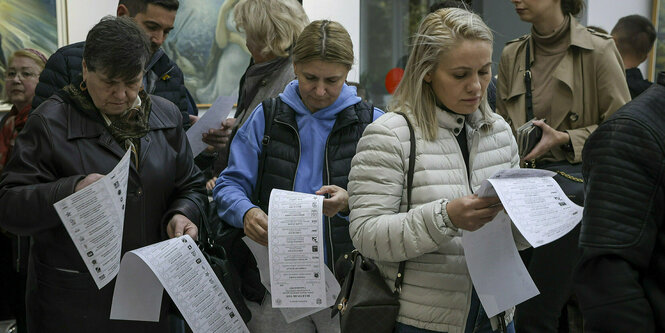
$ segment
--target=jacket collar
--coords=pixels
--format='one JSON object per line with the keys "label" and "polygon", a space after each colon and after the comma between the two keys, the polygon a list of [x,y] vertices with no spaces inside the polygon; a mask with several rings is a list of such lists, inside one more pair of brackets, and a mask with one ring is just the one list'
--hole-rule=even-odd
{"label": "jacket collar", "polygon": [[592,40],[592,36],[589,32],[587,28],[581,24],[570,14],[570,45],[576,46],[582,48],[589,50],[593,50],[594,46]]}
{"label": "jacket collar", "polygon": [[[109,134],[105,127],[101,116],[97,115],[84,114],[79,110],[75,109],[72,105],[69,105],[68,120],[68,130],[67,139],[70,140],[82,138],[90,138],[99,137],[104,133]],[[160,108],[153,103],[152,106],[153,108],[148,121],[151,132],[153,130],[172,128],[178,126],[175,122],[165,117]],[[58,99],[62,100],[60,96],[57,96]]]}
{"label": "jacket collar", "polygon": [[468,115],[462,115],[441,109],[437,105],[436,110],[437,110],[436,115],[439,127],[453,131],[457,135],[462,129],[466,122],[473,130],[485,129],[493,123],[492,118],[485,114],[479,109]]}

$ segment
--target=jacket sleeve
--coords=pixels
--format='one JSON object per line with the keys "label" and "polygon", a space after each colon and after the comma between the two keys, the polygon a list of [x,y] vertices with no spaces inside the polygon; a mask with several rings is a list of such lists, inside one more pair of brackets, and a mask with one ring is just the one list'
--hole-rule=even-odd
{"label": "jacket sleeve", "polygon": [[570,135],[570,142],[572,143],[573,151],[568,158],[569,162],[574,163],[578,163],[582,161],[582,151],[586,140],[593,131],[604,121],[621,107],[631,100],[629,89],[628,89],[623,66],[623,61],[613,41],[609,39],[602,48],[597,48],[593,51],[595,56],[595,65],[597,74],[595,78],[597,90],[593,92],[585,92],[597,95],[597,100],[599,120],[597,124],[565,131]]}
{"label": "jacket sleeve", "polygon": [[35,109],[57,91],[70,83],[70,70],[67,57],[63,53],[62,48],[53,54],[48,60],[39,78],[39,82],[35,88],[35,95],[32,101],[32,109]]}
{"label": "jacket sleeve", "polygon": [[[409,259],[437,250],[439,245],[459,233],[456,229],[448,227],[444,221],[445,201],[441,199],[412,208],[407,212],[399,212],[405,185],[405,168],[401,143],[395,132],[384,125],[385,122],[374,122],[367,127],[357,146],[357,153],[353,159],[348,183],[350,215],[350,233],[354,246],[364,255],[377,260],[397,262]],[[401,129],[405,130],[407,141],[409,136],[405,125]]]}
{"label": "jacket sleeve", "polygon": [[217,206],[218,214],[221,219],[238,228],[243,228],[245,214],[250,208],[258,207],[251,202],[252,195],[258,176],[258,160],[262,150],[261,141],[265,131],[265,117],[261,103],[251,114],[246,122],[242,125],[233,139],[230,146],[228,166],[220,174],[213,192],[213,196]]}
{"label": "jacket sleeve", "polygon": [[600,126],[589,139],[584,150],[584,174],[586,190],[585,208],[580,237],[582,255],[575,274],[575,286],[585,321],[585,330],[592,332],[654,332],[654,314],[642,285],[643,279],[652,260],[658,229],[662,233],[663,212],[662,207],[665,197],[662,180],[664,155],[659,146],[645,128],[631,124],[629,120],[621,119]]}
{"label": "jacket sleeve", "polygon": [[[166,226],[170,219],[174,214],[179,213],[185,216],[195,224],[200,225],[203,216],[208,210],[208,200],[205,188],[205,180],[202,173],[195,164],[191,149],[185,132],[182,127],[182,122],[178,120],[178,125],[175,129],[177,136],[177,141],[179,146],[176,164],[175,189],[169,201],[170,203],[169,208],[164,215],[163,225]],[[176,110],[176,106],[169,103]]]}
{"label": "jacket sleeve", "polygon": [[57,178],[57,166],[52,163],[51,155],[54,150],[51,131],[43,117],[39,114],[31,114],[21,134],[17,138],[12,154],[0,177],[0,227],[19,235],[29,235],[59,226],[61,223],[53,204],[73,193],[76,185],[85,175]]}

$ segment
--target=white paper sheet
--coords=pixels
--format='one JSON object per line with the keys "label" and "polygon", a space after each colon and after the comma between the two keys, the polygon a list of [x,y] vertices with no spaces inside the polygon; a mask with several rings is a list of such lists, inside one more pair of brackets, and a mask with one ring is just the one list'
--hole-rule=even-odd
{"label": "white paper sheet", "polygon": [[502,211],[490,222],[478,230],[473,232],[464,231],[462,237],[462,244],[467,265],[474,286],[485,311],[490,318],[506,310],[539,294],[538,290],[523,263],[517,251],[512,234],[510,218]]}
{"label": "white paper sheet", "polygon": [[560,187],[552,177],[555,173],[546,170],[512,169],[499,172],[483,182],[478,194],[482,196],[490,194],[489,185],[484,182],[489,182],[498,195],[507,213],[522,234],[533,247],[538,247],[556,240],[569,232],[581,221],[583,208],[573,203],[565,194]]}
{"label": "white paper sheet", "polygon": [[326,303],[324,269],[323,218],[323,196],[273,189],[270,196],[268,223],[270,272],[272,303],[274,308],[291,307],[321,307]]}
{"label": "white paper sheet", "polygon": [[110,173],[79,191],[55,203],[54,207],[76,247],[98,288],[100,289],[110,282],[118,273],[120,263],[127,187],[130,159],[130,150],[128,150],[120,161]]}
{"label": "white paper sheet", "polygon": [[128,252],[123,257],[113,296],[110,319],[125,320],[158,321],[163,290],[167,291],[194,333],[205,332],[249,332],[240,315],[219,280],[195,243],[188,234],[180,237],[168,240]]}
{"label": "white paper sheet", "polygon": [[[320,311],[325,310],[334,305],[341,288],[334,275],[330,269],[325,265],[325,277],[327,302],[325,307],[313,308],[280,308],[280,310],[287,323],[290,323]],[[270,282],[269,255],[268,248],[257,243],[247,237],[243,237],[243,239],[254,256],[256,260],[262,283],[269,292],[271,291]]]}
{"label": "white paper sheet", "polygon": [[187,130],[186,134],[194,157],[198,155],[206,149],[209,145],[202,141],[202,134],[207,132],[211,129],[218,129],[221,127],[221,123],[227,118],[232,109],[234,104],[237,100],[237,96],[219,96],[202,117]]}

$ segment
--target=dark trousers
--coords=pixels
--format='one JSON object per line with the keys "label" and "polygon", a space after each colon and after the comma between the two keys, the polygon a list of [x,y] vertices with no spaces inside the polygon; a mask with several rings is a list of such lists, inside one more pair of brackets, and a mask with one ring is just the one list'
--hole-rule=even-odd
{"label": "dark trousers", "polygon": [[541,294],[517,306],[514,320],[517,333],[543,333],[570,332],[566,320],[560,326],[560,320],[567,304],[572,295],[572,280],[573,272],[580,255],[580,250],[578,244],[580,229],[579,223],[574,229],[564,236],[553,242],[534,249],[528,249],[520,253],[531,276],[539,290]]}

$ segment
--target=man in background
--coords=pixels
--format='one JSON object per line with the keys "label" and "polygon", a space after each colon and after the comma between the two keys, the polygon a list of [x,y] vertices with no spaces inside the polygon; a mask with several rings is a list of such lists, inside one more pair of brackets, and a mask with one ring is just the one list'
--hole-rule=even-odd
{"label": "man in background", "polygon": [[611,34],[622,57],[626,71],[626,77],[631,96],[633,99],[651,86],[652,82],[644,79],[642,74],[637,67],[646,60],[655,40],[656,36],[655,29],[651,21],[644,17],[639,15],[630,15],[621,18],[612,30]]}
{"label": "man in background", "polygon": [[[179,4],[179,0],[120,0],[117,9],[117,16],[130,16],[146,32],[150,39],[152,55],[145,68],[146,72],[143,81],[143,86],[146,92],[165,98],[174,103],[181,110],[183,117],[183,126],[186,130],[190,124],[188,115],[198,115],[198,110],[194,101],[184,84],[184,78],[181,69],[162,51],[161,46],[173,27]],[[85,42],[80,42],[60,48],[49,59],[39,79],[32,105],[33,110],[54,93],[68,84],[82,73],[82,59]]]}

